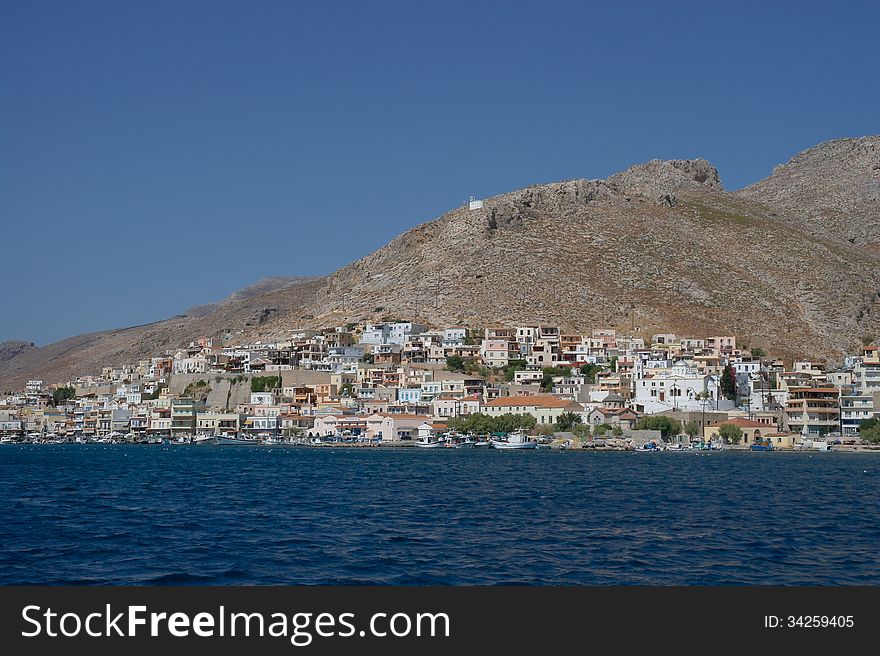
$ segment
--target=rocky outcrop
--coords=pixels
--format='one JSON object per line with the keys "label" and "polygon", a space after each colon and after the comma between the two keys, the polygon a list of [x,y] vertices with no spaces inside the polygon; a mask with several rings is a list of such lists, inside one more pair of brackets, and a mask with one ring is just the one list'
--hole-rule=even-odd
{"label": "rocky outcrop", "polygon": [[723,187],[716,168],[703,158],[693,160],[652,160],[647,163],[633,166],[623,172],[610,177],[607,182],[616,190],[624,194],[641,196],[666,206],[673,206],[678,193],[702,187],[722,191]]}
{"label": "rocky outcrop", "polygon": [[0,342],[0,366],[4,362],[9,361],[23,352],[35,348],[34,343],[15,340],[9,340],[11,341]]}

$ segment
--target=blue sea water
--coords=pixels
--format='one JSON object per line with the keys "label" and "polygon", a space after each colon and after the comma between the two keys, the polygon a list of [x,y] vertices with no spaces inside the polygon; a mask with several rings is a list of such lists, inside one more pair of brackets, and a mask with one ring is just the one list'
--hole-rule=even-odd
{"label": "blue sea water", "polygon": [[880,457],[870,454],[820,453],[677,453],[499,452],[491,450],[349,449],[78,445],[0,446],[0,584],[654,584],[880,584]]}

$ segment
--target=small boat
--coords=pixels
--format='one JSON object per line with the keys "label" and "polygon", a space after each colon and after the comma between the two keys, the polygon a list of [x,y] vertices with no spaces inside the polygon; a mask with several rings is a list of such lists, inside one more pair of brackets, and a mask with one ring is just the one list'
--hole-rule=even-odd
{"label": "small boat", "polygon": [[0,439],[0,444],[14,444],[14,440],[9,436],[5,436],[1,438]]}
{"label": "small boat", "polygon": [[260,446],[260,441],[256,439],[244,437],[226,436],[215,436],[216,444],[220,446]]}
{"label": "small boat", "polygon": [[423,437],[418,439],[415,443],[415,447],[426,448],[442,448],[446,446],[446,440],[442,438],[434,440],[428,437]]}
{"label": "small boat", "polygon": [[492,439],[491,444],[492,448],[503,450],[513,450],[538,449],[538,442],[531,440],[522,430],[509,434],[505,440],[498,440]]}
{"label": "small boat", "polygon": [[195,437],[190,443],[199,446],[214,445],[218,443],[218,438],[214,435],[202,435]]}
{"label": "small boat", "polygon": [[750,446],[750,450],[755,451],[773,451],[774,447],[768,443],[755,443]]}

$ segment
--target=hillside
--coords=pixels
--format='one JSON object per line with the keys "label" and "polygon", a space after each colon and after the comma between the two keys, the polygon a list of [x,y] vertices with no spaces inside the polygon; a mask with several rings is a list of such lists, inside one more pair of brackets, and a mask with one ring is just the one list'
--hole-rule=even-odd
{"label": "hillside", "polygon": [[[880,257],[874,247],[880,228],[875,190],[878,137],[830,142],[797,156],[767,179],[736,193],[724,192],[717,170],[704,160],[650,161],[603,180],[575,180],[533,186],[484,200],[482,209],[458,208],[402,234],[386,246],[326,277],[272,283],[156,324],[77,337],[41,348],[29,348],[0,363],[0,390],[18,386],[32,376],[51,381],[156,354],[204,335],[233,336],[237,339],[281,337],[293,328],[331,326],[386,317],[416,318],[434,324],[482,325],[551,322],[582,332],[597,326],[634,327],[640,335],[666,330],[694,336],[728,333],[782,355],[839,358],[858,347],[864,337],[880,337]],[[822,194],[814,190],[816,177],[822,178]]]}
{"label": "hillside", "polygon": [[798,154],[786,164],[776,167],[771,176],[738,192],[739,196],[764,203],[783,218],[802,226],[811,233],[824,235],[832,239],[870,247],[875,250],[880,246],[880,135],[855,139],[840,139],[827,142]]}

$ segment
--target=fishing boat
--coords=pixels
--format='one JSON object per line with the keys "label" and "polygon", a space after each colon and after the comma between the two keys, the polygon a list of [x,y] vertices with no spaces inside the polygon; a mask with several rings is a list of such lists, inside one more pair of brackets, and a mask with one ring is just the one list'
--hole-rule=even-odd
{"label": "fishing boat", "polygon": [[651,441],[647,442],[640,447],[634,449],[637,453],[652,452],[659,452],[662,450],[656,441]]}
{"label": "fishing boat", "polygon": [[775,447],[768,443],[755,443],[750,446],[750,451],[773,451]]}
{"label": "fishing boat", "polygon": [[538,448],[538,443],[532,440],[522,431],[517,431],[509,434],[505,440],[500,440],[492,439],[491,444],[492,448],[503,450],[513,450],[534,449]]}
{"label": "fishing boat", "polygon": [[260,446],[260,440],[246,437],[230,436],[224,436],[215,436],[216,444],[220,446]]}
{"label": "fishing boat", "polygon": [[218,443],[217,440],[218,440],[217,436],[213,435],[201,435],[194,438],[189,443],[194,445],[201,446],[214,445]]}
{"label": "fishing boat", "polygon": [[435,440],[428,436],[424,436],[419,438],[415,443],[415,447],[426,448],[442,448],[446,446],[446,442],[445,438],[440,438]]}

